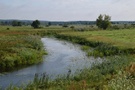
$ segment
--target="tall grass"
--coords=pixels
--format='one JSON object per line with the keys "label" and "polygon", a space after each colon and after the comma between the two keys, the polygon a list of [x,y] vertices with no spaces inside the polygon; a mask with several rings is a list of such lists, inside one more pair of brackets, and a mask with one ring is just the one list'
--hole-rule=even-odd
{"label": "tall grass", "polygon": [[[108,59],[101,64],[96,64],[89,68],[84,69],[79,72],[78,72],[73,76],[71,75],[68,79],[65,75],[65,77],[61,77],[57,79],[53,80],[50,80],[46,74],[43,74],[42,77],[38,77],[38,74],[36,74],[34,80],[30,83],[24,88],[20,87],[15,87],[17,88],[27,90],[70,90],[68,89],[75,90],[118,90],[120,89],[128,90],[128,87],[130,90],[133,86],[134,89],[134,79],[131,75],[127,74],[130,76],[124,76],[127,75],[119,72],[124,70],[126,70],[125,69],[134,59],[130,57],[124,56],[116,56],[114,57],[108,57]],[[123,88],[125,87],[125,89]],[[12,88],[11,90],[13,90]],[[124,87],[123,86],[124,84]]]}
{"label": "tall grass", "polygon": [[42,56],[44,53],[43,45],[41,41],[41,38],[39,36],[27,35],[15,35],[7,36],[3,35],[5,36],[1,36],[0,41],[0,69],[1,67],[0,72],[7,71],[11,70],[17,67],[25,66],[40,62],[42,60]]}
{"label": "tall grass", "polygon": [[107,86],[109,90],[135,90],[135,84],[134,80],[135,78],[131,77],[133,76],[127,75],[128,74],[122,71],[119,71],[118,76],[117,77],[113,79],[108,82],[108,86]]}

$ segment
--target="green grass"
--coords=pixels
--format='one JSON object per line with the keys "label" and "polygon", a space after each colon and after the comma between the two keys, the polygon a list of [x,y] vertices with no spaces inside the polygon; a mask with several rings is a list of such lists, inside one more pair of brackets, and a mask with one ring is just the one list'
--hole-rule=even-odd
{"label": "green grass", "polygon": [[[135,49],[135,29],[112,30],[97,30],[97,29],[89,31],[90,30],[84,31],[77,31],[73,29],[69,28],[65,28],[58,26],[45,27],[40,29],[34,29],[28,26],[29,27],[17,27],[5,26],[1,26],[0,29],[0,66],[3,66],[3,69],[0,69],[1,70],[6,70],[6,72],[8,68],[14,67],[29,65],[36,63],[37,63],[36,58],[41,58],[43,54],[42,44],[40,40],[40,36],[44,36],[49,35],[57,37],[57,38],[67,40],[82,45],[82,50],[86,51],[89,56],[101,57],[105,57],[106,55],[106,61],[105,61],[101,64],[96,64],[91,68],[85,69],[75,74],[75,76],[70,76],[70,78],[62,77],[59,78],[53,81],[48,80],[49,78],[45,75],[41,78],[35,77],[35,79],[24,88],[11,86],[7,88],[9,89],[7,90],[22,90],[20,89],[29,90],[47,90],[70,90],[68,89],[75,90],[120,90],[120,89],[124,90],[133,89],[135,84],[134,80],[135,78],[134,74],[129,71],[135,71],[135,67],[128,70],[126,70],[127,67],[130,68],[129,66],[133,64],[135,61],[135,55],[134,57]],[[88,25],[83,27],[85,29],[89,29]],[[79,26],[75,26],[75,29],[80,28]],[[11,29],[7,30],[7,27]],[[7,69],[5,69],[6,66],[7,68]]]}
{"label": "green grass", "polygon": [[22,28],[21,27],[17,27],[13,30],[8,30],[10,31],[4,30],[2,30],[5,27],[1,27],[3,28],[0,30],[0,69],[1,67],[0,72],[4,72],[14,70],[16,68],[18,68],[26,66],[37,63],[42,61],[42,57],[45,53],[45,50],[43,49],[43,45],[41,41],[41,37],[39,36],[33,35],[29,35],[32,33],[24,31],[27,27],[21,31],[16,31],[16,29],[17,29],[21,30]]}
{"label": "green grass", "polygon": [[[72,30],[57,32],[55,35],[56,37],[60,39],[64,39],[70,41],[74,43],[76,43],[86,46],[92,47],[94,49],[91,51],[92,50],[88,51],[87,49],[87,55],[90,56],[94,56],[96,57],[101,56],[99,57],[110,56],[124,54],[134,54],[135,52],[135,42],[134,44],[135,38],[134,40],[135,36],[135,29],[125,29],[121,30],[104,30],[88,31],[76,31]],[[83,48],[81,49],[85,49],[87,48]]]}
{"label": "green grass", "polygon": [[1,41],[0,48],[0,54],[1,52],[0,60],[1,72],[4,71],[8,71],[14,69],[16,67],[25,66],[40,62],[41,62],[42,58],[42,57],[44,53],[42,42],[41,43],[40,37],[36,36],[29,35],[25,36],[27,35],[19,35],[15,36],[1,36],[0,43]]}
{"label": "green grass", "polygon": [[59,27],[55,26],[46,27],[38,29],[35,29],[30,26],[15,27],[11,26],[0,26],[0,69],[1,67],[0,72],[5,72],[13,70],[16,68],[18,68],[26,66],[37,63],[42,61],[42,56],[47,53],[45,51],[43,48],[43,45],[41,41],[41,36],[45,36],[46,35],[50,33],[46,31],[48,30],[51,31],[56,31],[60,30],[63,31],[63,29],[66,30],[68,30],[68,28]]}
{"label": "green grass", "polygon": [[127,29],[123,30],[106,30],[90,31],[79,32],[75,31],[65,32],[59,33],[63,35],[68,35],[81,37],[86,39],[90,41],[97,41],[111,44],[111,45],[123,48],[135,48],[135,29]]}
{"label": "green grass", "polygon": [[[113,57],[108,57],[106,61],[105,61],[101,64],[96,64],[91,67],[93,68],[87,68],[81,71],[76,73],[74,76],[70,76],[69,78],[66,78],[66,76],[60,77],[57,79],[52,81],[50,80],[49,79],[45,73],[42,78],[39,78],[37,74],[35,76],[34,80],[25,87],[26,88],[22,87],[23,88],[19,87],[9,86],[10,90],[14,90],[14,88],[17,88],[27,90],[70,90],[68,89],[75,90],[120,90],[118,89],[128,90],[128,88],[131,89],[132,87],[135,88],[134,85],[134,78],[128,75],[125,75],[128,73],[126,71],[122,71],[129,65],[130,65],[130,62],[134,61],[133,57],[132,56],[126,57],[128,56],[117,56]],[[126,72],[127,73],[120,73],[122,72]],[[122,86],[125,85],[124,87]]]}
{"label": "green grass", "polygon": [[108,82],[108,89],[111,90],[135,90],[135,84],[134,77],[133,79],[130,75],[126,75],[127,73],[120,71],[119,72],[117,77],[113,79]]}

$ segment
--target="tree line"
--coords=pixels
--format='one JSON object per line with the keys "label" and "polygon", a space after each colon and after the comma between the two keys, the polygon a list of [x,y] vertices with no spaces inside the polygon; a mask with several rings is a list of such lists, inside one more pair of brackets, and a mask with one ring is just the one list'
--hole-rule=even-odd
{"label": "tree line", "polygon": [[[106,29],[111,26],[111,20],[110,22],[111,18],[109,15],[104,15],[100,14],[97,19],[96,22],[96,26],[97,24],[98,28],[106,30],[104,29]],[[36,20],[32,22],[31,26],[35,28],[39,28],[40,26],[40,22],[37,20]],[[63,25],[66,26],[67,28],[67,25]]]}
{"label": "tree line", "polygon": [[[41,21],[37,20],[33,21],[29,20],[0,20],[0,25],[5,25],[20,26],[29,26],[27,25],[31,26],[30,25],[34,28],[40,28],[41,26],[45,26],[47,27],[53,25],[57,25],[65,27],[68,27],[70,25],[96,25],[99,29],[103,29],[104,30],[108,28],[117,29],[122,28],[126,28],[124,27],[129,28],[135,28],[135,21],[111,21],[111,16],[105,14],[101,14],[97,17],[96,21],[75,21],[63,22],[65,21],[61,22],[53,21],[54,22],[50,21],[52,22],[48,21]],[[119,26],[120,24],[124,26]]]}

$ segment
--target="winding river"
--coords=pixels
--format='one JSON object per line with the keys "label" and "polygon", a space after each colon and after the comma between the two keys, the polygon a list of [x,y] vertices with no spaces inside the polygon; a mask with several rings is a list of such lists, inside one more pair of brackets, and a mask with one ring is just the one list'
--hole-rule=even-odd
{"label": "winding river", "polygon": [[75,45],[68,42],[62,41],[56,40],[58,39],[50,38],[43,38],[41,39],[44,44],[44,48],[47,50],[48,54],[49,55],[43,56],[43,62],[29,67],[24,68],[19,70],[4,74],[0,74],[0,86],[3,89],[11,84],[14,85],[18,86],[24,84],[26,84],[34,78],[35,74],[42,75],[44,73],[46,73],[50,78],[54,79],[59,75],[67,75],[68,71],[71,70],[71,74],[73,74],[78,71],[82,69],[87,67],[91,67],[91,66],[94,62],[98,62],[103,61],[99,58],[96,59],[92,57],[88,58],[85,54],[80,48],[78,45]]}

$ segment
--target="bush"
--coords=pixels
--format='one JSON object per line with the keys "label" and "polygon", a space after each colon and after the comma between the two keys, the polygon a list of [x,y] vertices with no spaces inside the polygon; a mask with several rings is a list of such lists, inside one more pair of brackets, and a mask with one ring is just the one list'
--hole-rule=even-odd
{"label": "bush", "polygon": [[10,28],[7,28],[7,30],[10,30]]}
{"label": "bush", "polygon": [[61,27],[67,28],[68,26],[69,25],[64,25]]}
{"label": "bush", "polygon": [[74,26],[70,26],[71,30],[72,29],[76,28]]}

